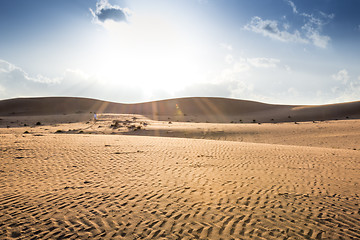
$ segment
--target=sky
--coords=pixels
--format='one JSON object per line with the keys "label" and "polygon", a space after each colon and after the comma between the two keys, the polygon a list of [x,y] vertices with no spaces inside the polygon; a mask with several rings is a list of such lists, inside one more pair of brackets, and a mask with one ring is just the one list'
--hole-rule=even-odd
{"label": "sky", "polygon": [[141,102],[182,97],[223,97],[257,101],[276,104],[325,104],[360,100],[360,1],[354,0],[146,0],[0,0],[0,99],[21,97],[62,96],[87,97],[124,103]]}

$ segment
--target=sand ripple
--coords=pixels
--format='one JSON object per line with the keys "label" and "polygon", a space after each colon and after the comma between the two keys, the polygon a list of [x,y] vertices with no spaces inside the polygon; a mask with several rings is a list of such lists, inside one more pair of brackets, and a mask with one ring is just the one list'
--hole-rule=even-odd
{"label": "sand ripple", "polygon": [[205,140],[126,136],[82,135],[46,135],[40,136],[2,134],[0,153],[0,239],[159,239],[249,239],[360,239],[360,187],[360,152],[351,150]]}

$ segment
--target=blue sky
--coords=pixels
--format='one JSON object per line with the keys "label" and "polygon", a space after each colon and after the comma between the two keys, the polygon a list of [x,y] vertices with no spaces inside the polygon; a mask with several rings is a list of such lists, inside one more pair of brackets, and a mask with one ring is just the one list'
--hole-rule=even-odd
{"label": "blue sky", "polygon": [[120,102],[138,102],[178,97],[201,96],[226,97],[284,104],[321,104],[360,100],[360,10],[360,1],[354,0],[165,0],[2,0],[0,10],[0,99],[36,96],[80,96]]}

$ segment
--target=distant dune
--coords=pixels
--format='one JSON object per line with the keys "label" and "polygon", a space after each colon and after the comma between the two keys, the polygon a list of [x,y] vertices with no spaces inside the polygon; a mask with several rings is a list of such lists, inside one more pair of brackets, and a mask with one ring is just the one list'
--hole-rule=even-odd
{"label": "distant dune", "polygon": [[43,97],[41,98],[20,98],[4,100],[0,101],[0,116],[7,116],[48,115],[61,115],[79,113],[88,113],[92,112],[103,113],[136,114],[140,114],[158,120],[209,122],[275,122],[298,121],[327,120],[355,118],[360,118],[360,101],[354,102],[336,104],[312,106],[278,105],[250,101],[222,98],[199,97],[181,98],[141,103],[131,104],[125,104],[86,98],[64,97]]}

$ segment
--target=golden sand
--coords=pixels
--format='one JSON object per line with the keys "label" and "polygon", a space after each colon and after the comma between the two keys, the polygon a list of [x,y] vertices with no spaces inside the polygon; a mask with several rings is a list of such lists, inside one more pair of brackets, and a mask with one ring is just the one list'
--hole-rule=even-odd
{"label": "golden sand", "polygon": [[[224,124],[167,122],[158,122],[140,116],[100,114],[98,122],[89,121],[91,116],[70,115],[62,116],[1,117],[0,140],[0,239],[251,239],[360,239],[360,173],[360,120],[266,124]],[[119,127],[111,127],[115,120],[119,121]],[[43,121],[37,126],[36,121]]]}

